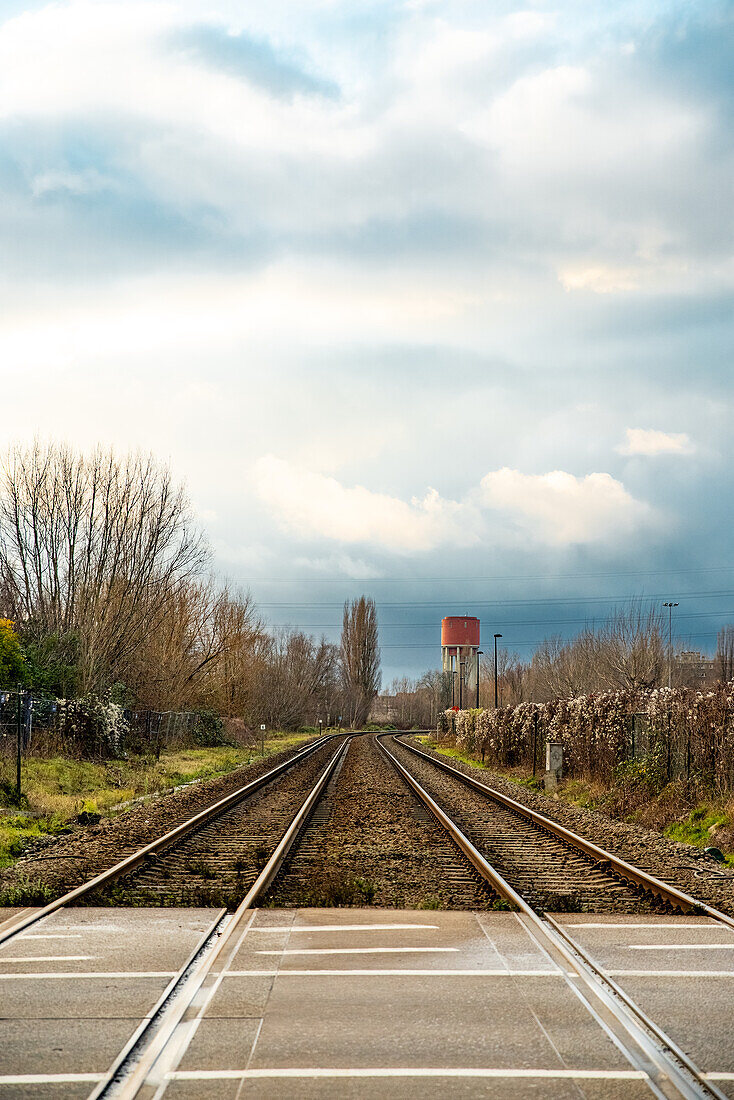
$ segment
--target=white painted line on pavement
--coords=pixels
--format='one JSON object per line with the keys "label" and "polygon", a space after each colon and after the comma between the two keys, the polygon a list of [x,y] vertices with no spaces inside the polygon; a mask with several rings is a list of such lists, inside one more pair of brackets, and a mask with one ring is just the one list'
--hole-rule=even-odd
{"label": "white painted line on pavement", "polygon": [[11,963],[28,963],[64,961],[88,961],[96,958],[96,956],[78,955],[56,955],[54,956],[2,956],[0,959],[0,965]]}
{"label": "white painted line on pavement", "polygon": [[661,970],[609,969],[604,971],[611,976],[624,977],[669,977],[692,978],[734,978],[734,971],[720,970],[716,971],[698,970]]}
{"label": "white painted line on pavement", "polygon": [[676,951],[687,950],[734,950],[734,942],[730,944],[692,944],[688,943],[682,944],[633,944],[627,945],[628,949],[633,950],[643,950],[647,951],[656,950]]}
{"label": "white painted line on pavement", "polygon": [[0,1086],[7,1085],[60,1084],[65,1083],[95,1083],[103,1080],[105,1075],[96,1073],[61,1073],[57,1074],[35,1074],[13,1075],[0,1075]]}
{"label": "white painted line on pavement", "polygon": [[423,924],[355,924],[349,925],[293,926],[261,926],[251,928],[252,933],[285,932],[299,933],[326,932],[352,932],[398,930],[439,930],[440,926]]}
{"label": "white painted line on pavement", "polygon": [[200,1070],[176,1071],[169,1074],[169,1079],[181,1081],[192,1080],[235,1080],[273,1078],[447,1078],[453,1077],[484,1078],[619,1080],[647,1080],[647,1074],[639,1070],[596,1070],[501,1068],[432,1068],[417,1067],[407,1068],[318,1068],[277,1068],[237,1070]]}
{"label": "white painted line on pavement", "polygon": [[74,938],[78,939],[82,938],[81,934],[58,933],[56,934],[22,933],[17,937],[18,941],[33,940],[62,939],[70,939]]}
{"label": "white painted line on pavement", "polygon": [[223,977],[224,982],[228,977],[248,977],[257,976],[261,977],[314,976],[366,976],[370,977],[393,976],[407,976],[436,977],[440,978],[456,976],[461,977],[562,977],[562,970],[500,970],[488,969],[482,970],[450,969],[402,969],[327,969],[229,970]]}
{"label": "white painted line on pavement", "polygon": [[103,978],[107,979],[158,978],[172,978],[177,972],[172,971],[164,972],[136,971],[128,972],[77,972],[53,971],[51,972],[42,972],[7,974],[0,973],[0,981],[10,980],[19,981],[30,979],[98,979]]}
{"label": "white painted line on pavement", "polygon": [[454,947],[358,947],[354,948],[295,949],[275,950],[258,950],[257,954],[284,956],[351,954],[400,953],[458,953],[459,949]]}

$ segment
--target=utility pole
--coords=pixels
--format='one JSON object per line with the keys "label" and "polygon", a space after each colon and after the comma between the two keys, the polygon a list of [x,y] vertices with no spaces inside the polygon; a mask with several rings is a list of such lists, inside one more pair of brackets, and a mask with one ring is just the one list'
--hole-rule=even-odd
{"label": "utility pole", "polygon": [[476,706],[478,710],[480,706],[480,657],[484,652],[480,650],[477,650],[477,671],[476,698]]}
{"label": "utility pole", "polygon": [[499,633],[494,633],[494,685],[495,709],[498,709],[498,668],[497,645],[497,640],[503,636]]}
{"label": "utility pole", "polygon": [[664,602],[663,606],[668,608],[669,612],[669,641],[668,664],[668,689],[672,689],[672,608],[679,606],[677,602]]}

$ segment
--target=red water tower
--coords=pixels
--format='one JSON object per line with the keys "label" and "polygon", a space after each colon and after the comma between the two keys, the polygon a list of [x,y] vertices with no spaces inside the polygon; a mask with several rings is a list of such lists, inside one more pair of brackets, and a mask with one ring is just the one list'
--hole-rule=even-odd
{"label": "red water tower", "polygon": [[444,617],[441,626],[442,665],[443,673],[451,676],[452,704],[461,707],[474,705],[477,694],[480,635],[480,621],[477,617],[466,615]]}

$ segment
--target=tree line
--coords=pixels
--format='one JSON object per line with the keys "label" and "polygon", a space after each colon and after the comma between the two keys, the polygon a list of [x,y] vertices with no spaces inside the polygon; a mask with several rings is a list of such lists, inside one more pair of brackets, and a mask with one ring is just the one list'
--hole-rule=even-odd
{"label": "tree line", "polygon": [[[600,622],[588,624],[572,640],[550,637],[539,644],[529,661],[502,647],[498,653],[498,691],[500,706],[513,707],[525,703],[544,703],[602,692],[629,692],[648,691],[669,685],[683,689],[703,689],[734,680],[734,625],[719,630],[716,657],[707,660],[698,654],[686,654],[675,637],[670,638],[668,620],[661,606],[636,598],[619,607]],[[380,715],[403,727],[434,728],[438,714],[452,705],[451,676],[433,670],[415,679],[405,677],[392,681]],[[494,700],[494,666],[489,654],[481,665],[480,700],[483,707],[492,707]]]}
{"label": "tree line", "polygon": [[364,597],[345,603],[341,643],[336,645],[293,628],[267,629],[249,593],[215,576],[207,538],[196,523],[185,487],[175,482],[169,470],[147,455],[119,456],[107,449],[84,455],[61,443],[36,444],[11,448],[0,464],[0,684],[65,698],[90,696],[111,699],[123,706],[164,711],[207,711],[243,719],[246,724],[289,729],[321,722],[363,725],[380,684],[379,644],[375,603]]}

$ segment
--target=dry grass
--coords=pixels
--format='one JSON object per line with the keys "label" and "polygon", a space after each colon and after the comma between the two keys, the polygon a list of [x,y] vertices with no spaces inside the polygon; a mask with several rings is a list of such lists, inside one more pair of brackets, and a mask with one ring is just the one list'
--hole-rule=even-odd
{"label": "dry grass", "polygon": [[[124,811],[124,804],[140,797],[152,796],[189,782],[221,775],[260,757],[260,744],[256,747],[210,747],[164,750],[157,762],[153,756],[131,756],[124,760],[90,761],[60,756],[29,756],[23,761],[21,806],[15,810],[14,762],[6,758],[0,761],[0,868],[9,865],[32,843],[41,837],[60,833],[82,812],[110,816]],[[271,755],[298,744],[312,735],[273,732],[265,740],[265,756]]]}

